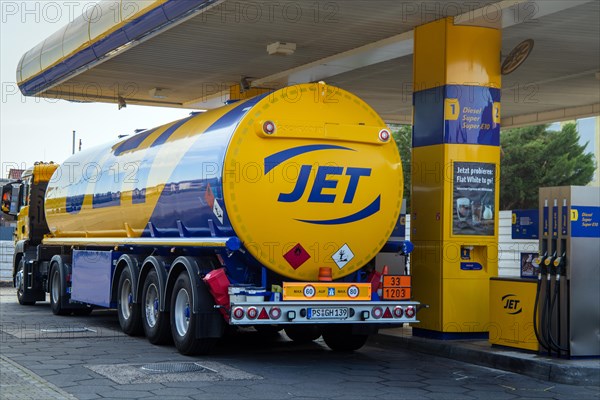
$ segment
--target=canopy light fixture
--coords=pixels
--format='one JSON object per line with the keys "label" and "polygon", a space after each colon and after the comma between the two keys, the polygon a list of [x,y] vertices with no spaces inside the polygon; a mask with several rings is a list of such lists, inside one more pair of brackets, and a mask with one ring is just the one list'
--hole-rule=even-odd
{"label": "canopy light fixture", "polygon": [[295,52],[296,48],[296,43],[278,42],[280,41],[267,45],[267,51],[269,55],[291,55]]}
{"label": "canopy light fixture", "polygon": [[171,89],[161,88],[153,88],[149,90],[149,95],[155,98],[162,99],[166,98],[170,95],[172,91]]}

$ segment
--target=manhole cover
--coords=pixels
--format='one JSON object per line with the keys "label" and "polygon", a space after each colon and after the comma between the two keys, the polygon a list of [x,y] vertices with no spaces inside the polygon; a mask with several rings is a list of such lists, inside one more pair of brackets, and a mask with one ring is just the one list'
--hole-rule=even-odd
{"label": "manhole cover", "polygon": [[92,329],[85,327],[71,327],[67,328],[63,328],[41,329],[40,332],[43,333],[48,333],[52,334],[56,333],[60,334],[67,333],[78,333],[91,332],[96,333],[96,331]]}
{"label": "manhole cover", "polygon": [[173,362],[169,363],[156,363],[143,365],[140,370],[150,373],[178,373],[193,372],[214,373],[216,372],[197,363],[181,362]]}

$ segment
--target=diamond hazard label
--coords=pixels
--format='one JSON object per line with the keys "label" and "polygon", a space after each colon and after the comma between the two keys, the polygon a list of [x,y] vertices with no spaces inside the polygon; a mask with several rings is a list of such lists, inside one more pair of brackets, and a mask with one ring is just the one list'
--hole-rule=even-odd
{"label": "diamond hazard label", "polygon": [[211,187],[208,183],[206,190],[204,198],[206,202],[211,208],[215,216],[219,221],[222,225],[224,223],[223,210],[218,202],[215,198]]}
{"label": "diamond hazard label", "polygon": [[214,195],[210,186],[210,184],[208,184],[206,190],[205,195],[204,197],[207,204],[212,208],[213,208],[213,206],[215,199]]}
{"label": "diamond hazard label", "polygon": [[284,259],[295,269],[299,267],[310,258],[309,253],[304,249],[300,243],[298,243],[289,251],[283,255]]}
{"label": "diamond hazard label", "polygon": [[333,261],[335,262],[339,269],[341,269],[349,262],[354,258],[354,255],[347,244],[344,244],[340,249],[335,252],[332,256]]}
{"label": "diamond hazard label", "polygon": [[221,207],[218,202],[218,201],[215,200],[213,206],[213,212],[221,224],[223,224],[224,220],[223,215],[223,211]]}

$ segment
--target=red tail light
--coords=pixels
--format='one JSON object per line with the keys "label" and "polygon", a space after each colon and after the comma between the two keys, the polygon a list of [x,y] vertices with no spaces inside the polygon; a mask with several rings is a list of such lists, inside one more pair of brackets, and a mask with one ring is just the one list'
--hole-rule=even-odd
{"label": "red tail light", "polygon": [[233,311],[233,318],[239,320],[241,320],[244,316],[244,311],[242,307],[236,307]]}
{"label": "red tail light", "polygon": [[404,314],[404,310],[400,306],[396,306],[393,311],[394,316],[397,318],[402,318],[403,314]]}
{"label": "red tail light", "polygon": [[276,320],[280,318],[282,313],[281,314],[281,309],[277,307],[274,307],[269,311],[269,315],[271,319]]}
{"label": "red tail light", "polygon": [[247,315],[248,319],[256,319],[258,316],[258,311],[256,307],[249,307],[247,311]]}
{"label": "red tail light", "polygon": [[379,319],[382,317],[383,313],[383,309],[380,307],[373,307],[372,312],[372,314],[373,318],[378,319]]}

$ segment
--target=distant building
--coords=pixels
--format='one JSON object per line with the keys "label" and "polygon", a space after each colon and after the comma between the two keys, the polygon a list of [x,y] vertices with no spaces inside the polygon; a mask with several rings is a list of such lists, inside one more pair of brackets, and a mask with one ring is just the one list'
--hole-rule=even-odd
{"label": "distant building", "polygon": [[22,174],[24,171],[24,169],[10,169],[8,173],[8,179],[11,180],[16,180],[21,179]]}
{"label": "distant building", "polygon": [[[13,229],[16,225],[16,217],[0,212],[0,240],[12,240],[12,231],[7,231],[8,228]],[[0,188],[9,182],[9,180],[0,178]]]}

